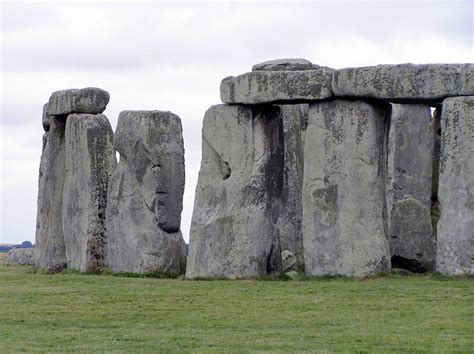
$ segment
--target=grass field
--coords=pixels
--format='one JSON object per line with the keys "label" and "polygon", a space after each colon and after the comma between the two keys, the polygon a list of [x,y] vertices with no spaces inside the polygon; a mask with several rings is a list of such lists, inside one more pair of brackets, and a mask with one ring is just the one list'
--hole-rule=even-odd
{"label": "grass field", "polygon": [[474,278],[451,279],[434,276],[388,276],[361,280],[331,279],[292,281],[195,281],[70,274],[46,275],[34,274],[31,267],[6,267],[2,265],[0,269],[0,352],[38,351],[43,352],[68,352],[72,351],[95,352],[156,352],[195,351],[199,352],[248,351],[286,352],[303,351],[383,351],[474,352]]}

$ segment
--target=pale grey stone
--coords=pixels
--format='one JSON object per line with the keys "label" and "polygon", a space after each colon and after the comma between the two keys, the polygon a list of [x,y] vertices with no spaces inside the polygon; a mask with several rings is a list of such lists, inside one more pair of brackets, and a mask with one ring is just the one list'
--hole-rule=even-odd
{"label": "pale grey stone", "polygon": [[303,178],[304,163],[303,152],[304,147],[302,135],[303,127],[306,123],[307,119],[309,106],[305,104],[298,105],[279,105],[283,127],[284,141],[283,187],[280,202],[280,208],[278,220],[281,248],[292,252],[295,256],[296,262],[295,269],[304,270],[304,258],[302,228],[302,203],[301,198]]}
{"label": "pale grey stone", "polygon": [[221,100],[225,103],[235,104],[282,103],[297,103],[303,101],[327,99],[332,96],[332,90],[331,85],[333,69],[320,67],[312,70],[298,71],[254,71],[235,77],[228,77],[222,80],[220,89],[221,95]]}
{"label": "pale grey stone", "polygon": [[381,99],[398,102],[441,101],[444,97],[466,95],[474,95],[474,64],[469,63],[465,64],[411,64],[383,65],[364,67],[339,69],[334,73],[332,87],[335,96],[365,97]]}
{"label": "pale grey stone", "polygon": [[387,188],[386,192],[389,230],[389,241],[392,258],[392,266],[402,268],[406,266],[412,271],[426,271],[432,269],[435,261],[436,248],[430,213],[431,207],[433,155],[434,144],[431,111],[429,106],[421,104],[392,104],[388,146]]}
{"label": "pale grey stone", "polygon": [[111,270],[115,272],[138,272],[167,271],[177,273],[184,272],[186,260],[184,254],[185,246],[180,227],[185,177],[184,172],[184,148],[180,118],[170,112],[154,111],[125,111],[120,113],[114,140],[115,148],[120,154],[119,164],[109,182],[106,219],[109,263]]}
{"label": "pale grey stone", "polygon": [[108,92],[99,88],[89,87],[82,89],[71,89],[54,92],[50,97],[48,109],[49,115],[61,115],[73,113],[82,113],[97,114],[101,113],[105,110],[110,98]]}
{"label": "pale grey stone", "polygon": [[441,216],[438,224],[437,241],[437,256],[436,267],[438,272],[447,275],[474,275],[474,269],[474,96],[468,97],[447,98],[443,102],[441,124],[441,152],[439,186],[438,194],[441,206]]}
{"label": "pale grey stone", "polygon": [[35,259],[34,248],[19,248],[17,249],[13,249],[8,252],[5,257],[4,262],[6,266],[29,265],[35,265]]}
{"label": "pale grey stone", "polygon": [[433,231],[431,221],[430,209],[408,194],[403,199],[394,201],[390,215],[390,222],[389,241],[390,245],[392,266],[405,269],[414,272],[423,272],[433,270],[436,257],[436,245]]}
{"label": "pale grey stone", "polygon": [[288,250],[284,250],[281,252],[282,262],[282,271],[285,272],[294,271],[297,266],[297,260],[296,255],[292,252]]}
{"label": "pale grey stone", "polygon": [[390,253],[386,235],[384,185],[384,144],[388,107],[372,105],[361,101],[336,100],[310,105],[304,152],[303,213],[303,228],[305,263],[306,274],[314,276],[362,276],[390,270]]}
{"label": "pale grey stone", "polygon": [[252,71],[294,71],[311,70],[319,67],[315,65],[309,61],[305,59],[293,58],[288,59],[279,59],[267,61],[257,64],[252,67]]}
{"label": "pale grey stone", "polygon": [[108,180],[116,166],[115,150],[113,144],[113,132],[107,117],[101,114],[96,115],[86,114],[72,114],[68,116],[66,127],[66,174],[63,192],[63,228],[68,268],[84,272],[100,272],[107,266],[106,253],[105,214],[106,209]]}
{"label": "pale grey stone", "polygon": [[288,271],[290,272],[286,272],[285,275],[286,275],[292,279],[297,279],[299,275],[299,273],[295,271]]}
{"label": "pale grey stone", "polygon": [[67,265],[64,237],[62,225],[62,210],[63,190],[65,175],[65,134],[66,116],[53,116],[49,118],[49,130],[44,134],[43,141],[43,149],[40,166],[39,175],[36,233],[36,250],[35,255],[37,268],[52,272],[62,271]]}
{"label": "pale grey stone", "polygon": [[281,252],[278,227],[277,223],[283,182],[283,131],[280,109],[274,106],[262,106],[258,107],[217,105],[210,108],[205,114],[202,133],[202,158],[194,205],[190,237],[190,246],[186,276],[190,278],[205,277],[219,277],[238,278],[253,277],[269,274],[276,275],[281,274]]}

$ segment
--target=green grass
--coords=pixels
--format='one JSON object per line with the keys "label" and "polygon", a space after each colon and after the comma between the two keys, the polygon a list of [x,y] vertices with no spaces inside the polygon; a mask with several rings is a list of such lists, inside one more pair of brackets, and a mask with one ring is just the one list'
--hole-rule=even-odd
{"label": "green grass", "polygon": [[70,274],[47,275],[34,273],[31,267],[0,267],[0,352],[36,351],[41,352],[160,352],[191,351],[201,352],[246,351],[287,352],[301,351],[400,352],[474,352],[474,278],[450,279],[432,275],[416,276],[399,276],[393,275],[362,280],[330,279],[295,281],[188,281],[182,280]]}

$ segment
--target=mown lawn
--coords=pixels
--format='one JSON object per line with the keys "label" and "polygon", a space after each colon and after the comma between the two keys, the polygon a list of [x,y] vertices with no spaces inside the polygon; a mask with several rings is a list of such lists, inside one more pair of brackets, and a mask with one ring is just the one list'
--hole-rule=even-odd
{"label": "mown lawn", "polygon": [[451,279],[434,276],[387,276],[362,280],[332,279],[293,281],[194,281],[69,274],[48,275],[34,274],[31,267],[6,267],[2,265],[0,269],[0,352],[36,351],[41,352],[158,352],[195,351],[199,352],[248,351],[286,352],[303,351],[383,351],[474,352],[474,278]]}

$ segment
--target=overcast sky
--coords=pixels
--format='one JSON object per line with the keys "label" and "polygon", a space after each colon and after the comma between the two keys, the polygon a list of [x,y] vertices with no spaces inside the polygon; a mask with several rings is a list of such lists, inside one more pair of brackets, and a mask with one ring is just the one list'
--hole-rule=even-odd
{"label": "overcast sky", "polygon": [[38,172],[43,132],[41,124],[42,107],[52,92],[61,89],[94,86],[107,90],[112,97],[105,112],[115,130],[119,112],[123,110],[148,109],[169,110],[180,116],[183,124],[186,155],[186,184],[182,228],[184,238],[188,241],[194,194],[200,162],[201,125],[204,112],[211,105],[220,103],[219,86],[222,78],[250,71],[253,64],[271,59],[290,57],[306,58],[314,63],[336,68],[389,63],[474,62],[474,12],[472,0],[410,1],[328,1],[196,2],[129,2],[1,2],[1,172],[1,226],[0,243],[16,243],[26,240],[34,242]]}

